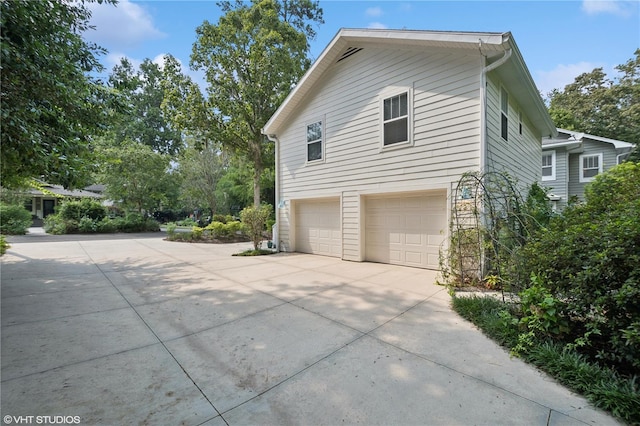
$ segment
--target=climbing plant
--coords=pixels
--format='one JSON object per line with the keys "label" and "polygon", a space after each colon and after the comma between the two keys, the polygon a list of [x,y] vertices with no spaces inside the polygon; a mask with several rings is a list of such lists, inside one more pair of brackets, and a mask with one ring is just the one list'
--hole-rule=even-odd
{"label": "climbing plant", "polygon": [[492,288],[504,288],[508,286],[510,292],[516,292],[525,287],[529,277],[520,276],[517,259],[522,248],[530,238],[533,232],[548,222],[552,212],[546,197],[546,192],[536,183],[530,186],[527,195],[523,197],[516,182],[509,174],[502,172],[467,172],[458,181],[452,194],[452,209],[449,246],[446,254],[442,255],[445,279],[454,286],[481,285]]}

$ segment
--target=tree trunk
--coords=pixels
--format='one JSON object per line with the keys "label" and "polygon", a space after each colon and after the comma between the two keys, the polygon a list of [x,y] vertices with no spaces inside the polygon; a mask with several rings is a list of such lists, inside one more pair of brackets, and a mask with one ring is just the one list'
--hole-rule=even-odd
{"label": "tree trunk", "polygon": [[262,172],[262,167],[257,167],[257,164],[254,168],[253,184],[254,194],[254,205],[257,209],[260,205],[261,201],[261,190],[260,179]]}

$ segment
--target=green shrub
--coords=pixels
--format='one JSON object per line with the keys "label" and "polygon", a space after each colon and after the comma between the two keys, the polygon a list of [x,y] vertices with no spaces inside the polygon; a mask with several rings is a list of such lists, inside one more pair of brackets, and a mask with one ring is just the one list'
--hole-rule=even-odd
{"label": "green shrub", "polygon": [[0,256],[4,255],[5,254],[7,249],[11,246],[7,243],[5,238],[4,235],[0,235]]}
{"label": "green shrub", "polygon": [[234,220],[231,220],[225,223],[216,221],[212,222],[204,228],[206,234],[216,239],[226,239],[234,237],[238,232],[243,233],[244,227],[242,223]]}
{"label": "green shrub", "polygon": [[215,214],[212,218],[212,222],[219,222],[224,224],[235,221],[235,219],[230,215]]}
{"label": "green shrub", "polygon": [[56,235],[60,235],[65,233],[65,229],[64,220],[59,217],[59,216],[55,214],[51,214],[44,218],[43,223],[43,228],[45,232],[51,234]]}
{"label": "green shrub", "polygon": [[0,234],[19,235],[25,235],[32,222],[32,218],[30,213],[21,205],[7,204],[2,203],[0,206]]}
{"label": "green shrub", "polygon": [[640,416],[640,384],[635,377],[624,377],[611,368],[604,367],[577,352],[574,348],[542,338],[532,337],[529,332],[521,333],[521,326],[517,313],[512,306],[491,297],[466,297],[455,295],[452,300],[454,310],[463,317],[471,321],[487,335],[509,349],[526,361],[535,365],[569,388],[583,395],[593,404],[632,424],[636,424]]}
{"label": "green shrub", "polygon": [[103,219],[107,214],[106,208],[99,202],[88,198],[80,200],[68,200],[63,202],[60,206],[57,214],[62,218],[66,220],[74,220],[79,222],[84,217],[90,218],[97,222]]}
{"label": "green shrub", "polygon": [[193,226],[191,231],[192,237],[195,240],[201,240],[203,236],[204,228],[196,226]]}
{"label": "green shrub", "polygon": [[586,189],[586,203],[567,207],[560,216],[552,218],[547,229],[538,233],[534,239],[523,251],[523,272],[539,277],[554,299],[563,301],[569,328],[566,340],[585,353],[607,362],[628,373],[640,374],[640,275],[640,187],[640,164],[627,162],[617,166],[596,178]]}
{"label": "green shrub", "polygon": [[97,232],[98,228],[98,226],[95,220],[90,218],[86,216],[83,216],[78,223],[78,231],[82,233],[93,233]]}
{"label": "green shrub", "polygon": [[246,230],[254,245],[254,249],[257,251],[261,242],[265,228],[265,224],[270,215],[272,210],[272,206],[264,204],[259,207],[247,207],[240,212],[241,221],[245,226]]}
{"label": "green shrub", "polygon": [[176,231],[177,226],[175,222],[168,222],[166,226],[166,230],[167,234],[169,237],[174,235]]}
{"label": "green shrub", "polygon": [[188,218],[176,222],[177,225],[180,226],[186,226],[188,227],[197,226],[198,224],[195,220]]}
{"label": "green shrub", "polygon": [[101,221],[97,222],[96,227],[97,225],[97,229],[96,231],[100,233],[113,233],[117,231],[116,225],[115,224],[113,220],[108,217],[104,217]]}
{"label": "green shrub", "polygon": [[117,230],[121,232],[125,232],[129,233],[136,232],[150,232],[159,231],[159,224],[153,219],[144,217],[142,214],[135,212],[130,212],[123,218],[118,218],[117,225]]}

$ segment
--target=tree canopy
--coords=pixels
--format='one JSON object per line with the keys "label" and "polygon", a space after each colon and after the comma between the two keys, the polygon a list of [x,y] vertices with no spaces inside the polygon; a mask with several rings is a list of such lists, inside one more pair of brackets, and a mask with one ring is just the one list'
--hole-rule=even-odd
{"label": "tree canopy", "polygon": [[[0,2],[1,52],[0,62],[2,66],[0,97],[2,129],[1,139],[0,178],[4,187],[15,187],[34,177],[42,177],[51,183],[60,184],[68,188],[80,186],[88,182],[91,162],[90,138],[109,121],[104,105],[110,97],[109,91],[91,74],[103,70],[97,58],[104,50],[95,44],[86,42],[80,34],[89,29],[90,12],[82,2],[59,0],[12,0]],[[103,0],[110,4],[114,0]]]}
{"label": "tree canopy", "polygon": [[173,88],[173,95],[169,94],[165,108],[183,111],[178,116],[192,133],[220,143],[222,147],[248,160],[253,169],[254,205],[260,205],[260,180],[263,172],[272,162],[273,145],[261,133],[261,129],[310,65],[308,38],[314,37],[313,23],[322,23],[322,11],[317,2],[309,0],[252,0],[251,3],[223,1],[218,4],[225,13],[215,25],[206,21],[196,30],[197,36],[191,56],[191,69],[204,71],[207,83],[206,96],[197,93],[197,86],[185,79],[167,83],[167,87]]}
{"label": "tree canopy", "polygon": [[[160,66],[149,59],[145,59],[137,70],[128,59],[123,58],[119,64],[114,67],[109,78],[109,85],[117,90],[126,106],[126,110],[119,114],[110,129],[111,138],[115,144],[119,144],[126,140],[132,140],[151,147],[156,152],[175,155],[183,148],[181,133],[172,126],[161,108],[164,96],[162,82],[164,80],[163,71]],[[165,71],[172,71],[171,67]]]}
{"label": "tree canopy", "polygon": [[621,75],[613,80],[607,77],[602,68],[597,68],[590,72],[579,75],[573,83],[565,86],[564,90],[555,90],[549,94],[550,106],[548,110],[557,127],[573,130],[604,137],[640,144],[640,49],[636,49],[634,58],[615,68]]}
{"label": "tree canopy", "polygon": [[162,203],[167,201],[167,194],[179,183],[169,174],[170,160],[167,155],[156,152],[149,146],[132,141],[128,141],[120,146],[106,146],[99,149],[101,160],[101,170],[98,176],[100,182],[105,184],[105,194],[110,198],[125,208],[148,212],[156,210]]}

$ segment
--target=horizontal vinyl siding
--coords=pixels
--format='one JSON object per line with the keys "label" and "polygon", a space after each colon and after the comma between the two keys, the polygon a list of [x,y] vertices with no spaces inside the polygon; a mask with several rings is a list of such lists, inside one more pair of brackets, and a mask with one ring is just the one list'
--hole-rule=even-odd
{"label": "horizontal vinyl siding", "polygon": [[548,188],[550,193],[561,198],[559,202],[560,206],[566,205],[568,198],[568,155],[565,148],[558,148],[554,149],[545,150],[542,152],[547,152],[555,151],[556,155],[555,156],[556,161],[555,170],[555,180],[541,180],[540,185],[544,188]]}
{"label": "horizontal vinyl siding", "polygon": [[[350,58],[335,65],[328,78],[321,82],[308,101],[279,137],[282,169],[282,195],[286,198],[307,197],[316,192],[340,192],[380,185],[400,185],[418,180],[433,183],[449,183],[455,176],[479,166],[479,130],[480,126],[479,85],[480,58],[437,53],[432,55],[397,50],[367,48]],[[414,146],[380,152],[380,98],[392,88],[413,88],[413,128]],[[325,162],[316,164],[306,164],[305,124],[322,116],[325,120]]]}
{"label": "horizontal vinyl siding", "polygon": [[579,160],[581,155],[586,155],[602,153],[603,155],[603,172],[608,170],[617,164],[617,156],[615,148],[611,144],[584,139],[583,144],[583,152],[569,155],[569,196],[576,196],[583,201],[584,197],[584,189],[588,182],[580,182],[579,176],[580,172],[580,165]]}
{"label": "horizontal vinyl siding", "polygon": [[508,141],[503,140],[501,136],[501,83],[496,77],[491,75],[487,80],[487,171],[500,172],[506,172],[516,180],[521,191],[527,191],[531,184],[541,181],[541,136],[535,132],[530,122],[523,112],[522,116],[523,132],[519,134],[519,105],[507,88],[509,95],[508,128]]}

